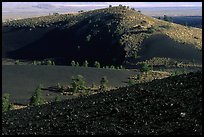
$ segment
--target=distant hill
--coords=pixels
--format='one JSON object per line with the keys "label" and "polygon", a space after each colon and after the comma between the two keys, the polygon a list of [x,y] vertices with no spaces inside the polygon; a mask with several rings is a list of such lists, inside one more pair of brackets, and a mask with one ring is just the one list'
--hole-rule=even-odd
{"label": "distant hill", "polygon": [[124,6],[117,6],[119,7],[114,7],[90,11],[72,15],[66,14],[45,16],[11,21],[3,23],[3,57],[18,59],[29,59],[29,60],[50,58],[61,59],[61,62],[74,59],[75,60],[82,61],[87,60],[92,62],[96,60],[100,61],[103,64],[129,64],[150,59],[154,57],[166,57],[174,59],[196,60],[201,62],[202,52],[202,29],[184,26],[160,20],[144,15],[139,12]]}

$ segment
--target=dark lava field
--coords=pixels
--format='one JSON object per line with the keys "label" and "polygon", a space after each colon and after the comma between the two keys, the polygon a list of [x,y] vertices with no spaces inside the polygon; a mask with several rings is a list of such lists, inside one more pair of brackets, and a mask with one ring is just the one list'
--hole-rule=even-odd
{"label": "dark lava field", "polygon": [[21,135],[25,134],[48,135],[113,135],[191,135],[202,135],[202,72],[195,72],[197,73],[192,73],[180,75],[159,80],[154,80],[148,83],[133,85],[135,86],[120,88],[110,92],[105,92],[89,96],[81,97],[75,99],[52,103],[35,107],[28,107],[24,109],[16,110],[12,110],[2,114],[2,135]]}
{"label": "dark lava field", "polygon": [[[100,69],[88,67],[87,68],[83,67],[60,66],[49,66],[45,65],[40,66],[26,65],[3,65],[2,68],[2,93],[9,93],[10,95],[10,100],[12,103],[25,104],[25,105],[29,103],[29,100],[38,85],[41,84],[45,87],[47,87],[56,86],[58,82],[62,85],[70,85],[72,76],[76,76],[79,74],[83,76],[85,80],[87,86],[91,86],[93,82],[97,85],[100,85],[100,80],[103,76],[107,76],[107,78],[109,81],[108,87],[119,87],[127,85],[128,78],[131,76],[136,74],[136,72],[128,70],[124,70]],[[43,97],[48,101],[52,101],[56,95],[59,95],[61,99],[66,99],[70,98],[69,96],[65,96],[54,92],[47,91],[43,91]],[[46,95],[49,94],[49,96]]]}

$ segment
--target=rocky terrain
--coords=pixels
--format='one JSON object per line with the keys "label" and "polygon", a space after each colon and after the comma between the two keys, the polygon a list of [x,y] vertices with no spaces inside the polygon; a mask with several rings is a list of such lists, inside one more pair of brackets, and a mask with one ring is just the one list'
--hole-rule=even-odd
{"label": "rocky terrain", "polygon": [[80,97],[75,99],[52,103],[35,107],[28,107],[24,109],[16,110],[12,110],[2,114],[2,135],[21,135],[25,134],[48,135],[100,135],[104,134],[109,135],[202,135],[202,72],[195,72],[197,73],[192,73],[180,75],[159,80],[154,80],[148,83],[138,84],[128,87],[121,88],[108,92],[104,92],[89,96]]}

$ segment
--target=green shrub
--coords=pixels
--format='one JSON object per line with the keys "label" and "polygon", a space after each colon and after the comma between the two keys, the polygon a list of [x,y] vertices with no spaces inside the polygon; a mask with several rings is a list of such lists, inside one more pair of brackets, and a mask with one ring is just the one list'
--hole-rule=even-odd
{"label": "green shrub", "polygon": [[16,65],[20,65],[20,61],[18,60],[16,60],[15,63]]}
{"label": "green shrub", "polygon": [[33,62],[34,65],[37,65],[37,61],[35,59]]}
{"label": "green shrub", "polygon": [[136,59],[139,58],[138,54],[136,53],[135,52],[132,56],[132,58]]}
{"label": "green shrub", "polygon": [[54,99],[55,103],[56,102],[60,101],[60,97],[57,95]]}
{"label": "green shrub", "polygon": [[46,65],[52,65],[52,61],[51,60],[47,60]]}
{"label": "green shrub", "polygon": [[141,76],[142,75],[138,74],[136,79],[139,80],[141,80]]}
{"label": "green shrub", "polygon": [[131,86],[135,84],[136,84],[135,80],[131,78],[129,78],[128,81],[128,85]]}
{"label": "green shrub", "polygon": [[10,110],[14,107],[13,106],[9,101],[10,94],[5,93],[2,98],[2,112],[5,112]]}
{"label": "green shrub", "polygon": [[147,29],[149,33],[153,33],[156,32],[156,28],[152,26],[148,28]]}
{"label": "green shrub", "polygon": [[74,60],[71,61],[71,66],[76,66],[76,64]]}
{"label": "green shrub", "polygon": [[79,67],[79,63],[77,61],[75,66],[78,67]]}
{"label": "green shrub", "polygon": [[77,77],[72,77],[72,81],[71,85],[72,85],[73,92],[79,92],[79,90],[83,90],[86,89],[85,85],[85,81],[82,75],[77,75]]}
{"label": "green shrub", "polygon": [[91,38],[91,37],[90,33],[86,38],[86,41],[89,42]]}
{"label": "green shrub", "polygon": [[56,62],[52,61],[52,65],[55,65],[55,63]]}
{"label": "green shrub", "polygon": [[111,69],[115,69],[115,66],[111,65],[110,67]]}
{"label": "green shrub", "polygon": [[88,63],[89,64],[87,60],[85,60],[85,62],[83,64],[84,67],[88,67]]}
{"label": "green shrub", "polygon": [[60,89],[63,87],[59,84],[61,83],[57,83],[57,88]]}
{"label": "green shrub", "polygon": [[42,95],[42,91],[41,88],[42,90],[42,85],[39,85],[36,89],[33,96],[30,98],[30,105],[32,106],[36,106],[44,104],[45,101],[44,100]]}
{"label": "green shrub", "polygon": [[96,68],[100,68],[100,63],[97,61],[95,61],[94,65]]}
{"label": "green shrub", "polygon": [[100,88],[102,91],[106,91],[107,89],[108,80],[106,76],[104,76],[101,78],[100,85],[101,83]]}
{"label": "green shrub", "polygon": [[151,70],[151,66],[150,65],[146,63],[142,63],[141,70],[143,72],[147,72]]}

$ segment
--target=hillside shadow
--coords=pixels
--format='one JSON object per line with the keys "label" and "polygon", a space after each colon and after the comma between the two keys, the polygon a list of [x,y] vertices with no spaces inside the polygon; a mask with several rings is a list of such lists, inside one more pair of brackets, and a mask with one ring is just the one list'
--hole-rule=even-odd
{"label": "hillside shadow", "polygon": [[[68,29],[64,29],[56,28],[48,32],[41,38],[16,50],[8,52],[8,58],[18,59],[35,60],[39,60],[49,58],[53,58],[57,60],[56,64],[66,64],[72,60],[78,61],[80,63],[84,62],[84,60],[88,60],[90,62],[98,61],[105,65],[111,65],[109,64],[120,65],[124,61],[125,57],[125,53],[124,48],[120,46],[112,36],[106,32],[106,29],[100,28],[101,32],[95,36],[92,35],[90,42],[85,39],[91,33],[92,26],[86,22],[88,21],[86,20],[78,23],[72,27]],[[26,35],[25,33],[21,35]]]}
{"label": "hillside shadow", "polygon": [[155,57],[164,57],[176,59],[180,59],[187,60],[191,61],[194,60],[198,62],[202,62],[202,51],[198,49],[195,48],[195,46],[188,44],[184,44],[176,42],[172,39],[167,36],[162,34],[157,34],[159,35],[155,35],[151,36],[142,42],[141,51],[140,50],[139,54],[143,60],[146,60]]}

